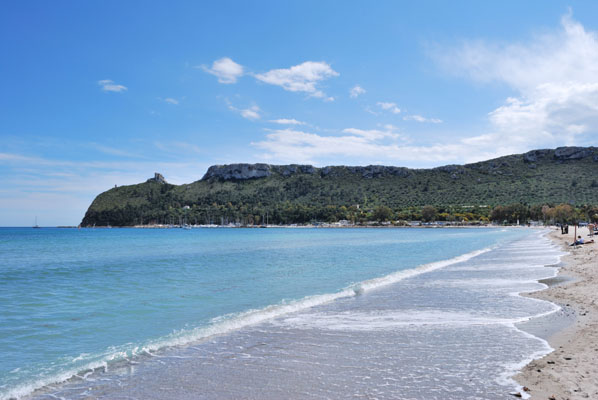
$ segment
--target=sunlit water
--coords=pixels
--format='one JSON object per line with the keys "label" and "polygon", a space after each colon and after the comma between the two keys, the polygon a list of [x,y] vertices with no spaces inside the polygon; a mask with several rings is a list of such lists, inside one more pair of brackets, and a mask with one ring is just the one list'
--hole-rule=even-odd
{"label": "sunlit water", "polygon": [[[514,323],[556,310],[553,304],[516,296],[518,292],[540,289],[537,280],[555,275],[555,268],[544,267],[558,262],[561,253],[537,231],[517,229],[221,229],[169,230],[95,229],[80,230],[2,228],[0,234],[0,398],[31,394],[40,398],[236,398],[267,399],[292,398],[507,398],[516,385],[508,378],[524,362],[549,350],[547,343],[517,329]],[[75,376],[64,384],[55,383]]]}

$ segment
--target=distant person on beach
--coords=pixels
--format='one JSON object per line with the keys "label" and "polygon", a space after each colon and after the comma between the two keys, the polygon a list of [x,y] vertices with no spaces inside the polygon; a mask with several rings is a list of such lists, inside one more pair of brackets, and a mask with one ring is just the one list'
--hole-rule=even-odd
{"label": "distant person on beach", "polygon": [[593,239],[587,242],[586,243],[582,237],[583,236],[578,236],[577,241],[576,239],[572,245],[571,243],[571,246],[587,244],[594,243],[594,241]]}

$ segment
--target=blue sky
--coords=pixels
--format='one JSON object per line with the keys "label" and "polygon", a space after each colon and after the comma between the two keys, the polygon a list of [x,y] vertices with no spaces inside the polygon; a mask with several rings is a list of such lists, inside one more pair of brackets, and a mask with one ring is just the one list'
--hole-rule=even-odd
{"label": "blue sky", "polygon": [[114,186],[141,182],[160,171],[173,184],[187,183],[200,179],[210,165],[240,162],[307,163],[319,166],[380,164],[414,167],[427,167],[476,161],[537,148],[596,144],[598,115],[598,3],[570,1],[450,2],[253,1],[249,2],[20,1],[3,3],[0,18],[0,226],[29,226],[37,215],[40,225],[78,224],[95,195]]}

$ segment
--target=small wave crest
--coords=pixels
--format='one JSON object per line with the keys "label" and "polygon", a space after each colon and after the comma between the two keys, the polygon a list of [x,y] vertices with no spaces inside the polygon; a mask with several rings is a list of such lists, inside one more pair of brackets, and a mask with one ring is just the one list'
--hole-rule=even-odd
{"label": "small wave crest", "polygon": [[347,331],[370,331],[393,330],[397,328],[431,326],[458,327],[486,325],[504,325],[511,326],[517,323],[529,321],[530,317],[502,318],[490,315],[478,315],[468,312],[449,312],[441,310],[406,310],[404,311],[378,312],[374,313],[368,312],[347,312],[331,314],[321,313],[301,314],[284,318],[281,322],[296,328]]}

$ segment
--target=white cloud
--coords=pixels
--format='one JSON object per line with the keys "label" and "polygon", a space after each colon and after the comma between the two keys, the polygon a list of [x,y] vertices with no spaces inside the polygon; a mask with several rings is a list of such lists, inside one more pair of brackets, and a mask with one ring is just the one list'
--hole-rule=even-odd
{"label": "white cloud", "polygon": [[373,110],[370,106],[367,106],[363,109],[367,112],[373,115],[377,116],[381,115],[381,112]]}
{"label": "white cloud", "polygon": [[394,114],[397,114],[401,113],[401,109],[397,107],[396,103],[390,102],[378,102],[377,105],[382,109],[386,111],[388,111]]}
{"label": "white cloud", "polygon": [[256,79],[265,83],[279,86],[288,91],[295,92],[304,92],[314,97],[323,98],[333,102],[334,98],[326,96],[324,92],[317,88],[318,83],[331,77],[339,76],[339,73],[333,70],[330,65],[324,62],[318,62],[308,61],[301,64],[285,69],[274,69],[262,74],[255,74]]}
{"label": "white cloud", "polygon": [[264,140],[251,143],[255,147],[266,152],[259,156],[265,161],[283,163],[309,163],[319,165],[327,165],[341,162],[358,164],[381,163],[389,165],[406,165],[403,163],[436,165],[440,162],[451,162],[468,157],[477,161],[477,156],[485,157],[489,154],[470,154],[469,146],[459,141],[453,144],[436,144],[428,146],[407,145],[405,139],[394,131],[394,127],[387,126],[382,129],[364,130],[353,128],[344,129],[341,135],[322,135],[288,128],[270,131]]}
{"label": "white cloud", "polygon": [[122,85],[118,84],[117,85],[114,81],[107,79],[103,79],[105,80],[100,80],[96,83],[100,86],[102,91],[109,92],[122,92],[128,90],[128,88]]}
{"label": "white cloud", "polygon": [[357,85],[352,88],[351,88],[349,93],[351,98],[356,98],[360,95],[366,93],[366,90],[361,87],[358,85]]}
{"label": "white cloud", "polygon": [[302,122],[295,119],[290,119],[283,118],[279,119],[272,120],[268,121],[270,122],[283,125],[305,125],[305,122]]}
{"label": "white cloud", "polygon": [[164,101],[165,102],[170,104],[177,105],[179,104],[179,101],[177,99],[171,98],[165,98]]}
{"label": "white cloud", "polygon": [[409,139],[396,133],[396,127],[386,126],[381,129],[364,130],[353,128],[346,128],[338,135],[325,135],[288,128],[270,131],[262,141],[251,143],[255,148],[265,151],[258,156],[264,161],[278,163],[308,163],[318,165],[345,164],[367,164],[376,163],[390,165],[427,167],[451,163],[473,162],[492,158],[498,154],[512,154],[515,147],[512,143],[488,143],[487,139],[474,144],[470,139],[455,139],[448,143],[435,143],[427,145],[415,145],[410,143]]}
{"label": "white cloud", "polygon": [[261,110],[258,105],[253,105],[247,108],[238,108],[234,106],[228,99],[225,99],[228,108],[232,111],[239,113],[243,117],[250,120],[256,120],[261,118],[260,114]]}
{"label": "white cloud", "polygon": [[0,153],[0,163],[3,162],[17,162],[21,161],[23,162],[27,162],[31,161],[31,157],[25,156],[19,154],[7,153]]}
{"label": "white cloud", "polygon": [[347,128],[342,130],[343,133],[348,133],[353,135],[362,137],[369,140],[374,141],[385,138],[389,138],[396,139],[400,138],[399,134],[395,132],[397,128],[391,125],[386,125],[383,130],[377,129],[365,130],[354,128]]}
{"label": "white cloud", "polygon": [[229,84],[236,83],[238,78],[244,74],[244,69],[242,65],[238,64],[228,57],[224,57],[213,62],[212,67],[210,68],[203,65],[199,67],[206,72],[211,74],[217,77],[219,83]]}
{"label": "white cloud", "polygon": [[403,120],[408,121],[414,121],[422,123],[432,123],[436,124],[444,122],[443,121],[439,119],[433,118],[426,118],[420,115],[415,114],[413,115],[408,115],[403,117]]}
{"label": "white cloud", "polygon": [[319,164],[317,163],[339,156],[345,159],[368,156],[377,156],[382,152],[389,150],[388,145],[378,144],[376,140],[372,140],[365,135],[348,132],[341,136],[327,136],[291,129],[273,130],[267,134],[264,141],[252,143],[255,147],[267,151],[262,157],[267,160],[278,160],[285,163],[290,162]]}
{"label": "white cloud", "polygon": [[556,31],[534,36],[527,43],[504,44],[489,43],[482,41],[468,42],[459,48],[449,52],[443,51],[436,55],[438,59],[447,69],[479,82],[497,82],[505,84],[514,90],[515,95],[506,99],[502,105],[488,114],[491,126],[490,133],[468,139],[469,144],[479,146],[483,144],[492,147],[498,142],[510,142],[514,151],[524,151],[533,148],[578,144],[585,145],[595,142],[595,128],[598,123],[598,33],[587,30],[568,14],[561,19],[561,27]]}
{"label": "white cloud", "polygon": [[248,108],[239,110],[240,113],[244,118],[252,120],[260,119],[261,118],[260,111],[261,111],[259,107],[255,105],[252,106]]}

